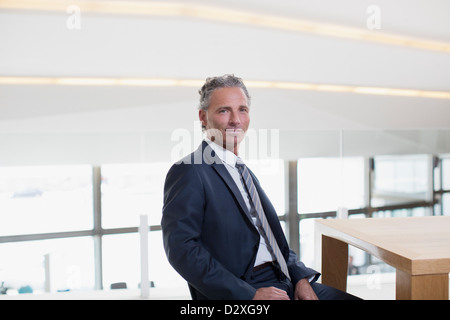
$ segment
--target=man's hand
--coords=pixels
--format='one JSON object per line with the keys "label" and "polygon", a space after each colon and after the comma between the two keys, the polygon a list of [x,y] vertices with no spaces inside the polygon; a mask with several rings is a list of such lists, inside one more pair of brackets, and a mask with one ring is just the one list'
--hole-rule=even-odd
{"label": "man's hand", "polygon": [[254,295],[253,300],[290,300],[288,295],[287,295],[286,291],[273,287],[263,287],[265,288],[260,288],[256,290],[255,297]]}
{"label": "man's hand", "polygon": [[318,298],[311,286],[309,282],[306,278],[304,278],[297,282],[296,287],[295,285],[294,299],[297,300],[318,300]]}

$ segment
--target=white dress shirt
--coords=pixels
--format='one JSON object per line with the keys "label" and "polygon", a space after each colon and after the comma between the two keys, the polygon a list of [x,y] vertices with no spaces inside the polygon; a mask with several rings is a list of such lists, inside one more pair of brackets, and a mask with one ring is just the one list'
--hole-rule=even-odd
{"label": "white dress shirt", "polygon": [[[242,196],[250,213],[252,209],[250,198],[242,182],[240,174],[236,166],[237,156],[232,152],[222,147],[207,138],[204,140],[209,143],[209,144],[216,154],[224,164],[237,186],[242,195]],[[266,262],[274,261],[267,247],[264,237],[260,235],[260,242],[254,266],[258,266]],[[256,227],[256,217],[252,217],[253,222]]]}

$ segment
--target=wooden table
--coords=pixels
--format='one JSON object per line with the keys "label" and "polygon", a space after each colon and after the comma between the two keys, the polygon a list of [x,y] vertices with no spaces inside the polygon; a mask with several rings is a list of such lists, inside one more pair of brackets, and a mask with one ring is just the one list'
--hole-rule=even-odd
{"label": "wooden table", "polygon": [[322,283],[332,286],[345,291],[347,283],[348,253],[348,244],[355,246],[379,258],[396,269],[396,299],[406,300],[415,299],[421,300],[426,299],[449,300],[450,244],[450,216],[431,216],[429,217],[388,218],[347,219],[332,219],[316,220],[316,231],[317,239],[321,241]]}

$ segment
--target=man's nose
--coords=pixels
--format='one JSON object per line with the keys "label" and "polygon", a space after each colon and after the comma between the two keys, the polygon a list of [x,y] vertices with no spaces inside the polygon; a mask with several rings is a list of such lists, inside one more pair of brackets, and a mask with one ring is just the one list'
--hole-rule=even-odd
{"label": "man's nose", "polygon": [[239,125],[240,123],[240,118],[238,112],[232,111],[230,117],[229,121],[231,125],[232,124],[235,125]]}

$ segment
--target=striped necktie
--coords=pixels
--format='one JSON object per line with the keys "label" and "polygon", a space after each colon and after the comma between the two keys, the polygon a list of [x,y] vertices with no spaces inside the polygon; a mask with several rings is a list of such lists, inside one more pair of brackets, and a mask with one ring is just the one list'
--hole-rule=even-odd
{"label": "striped necktie", "polygon": [[264,238],[271,254],[274,260],[276,260],[280,266],[281,270],[289,280],[290,278],[289,273],[287,267],[286,262],[277,243],[274,235],[270,227],[263,209],[261,203],[260,199],[252,178],[245,164],[238,158],[236,165],[240,173],[245,184],[252,203],[257,213],[257,226],[261,234]]}

